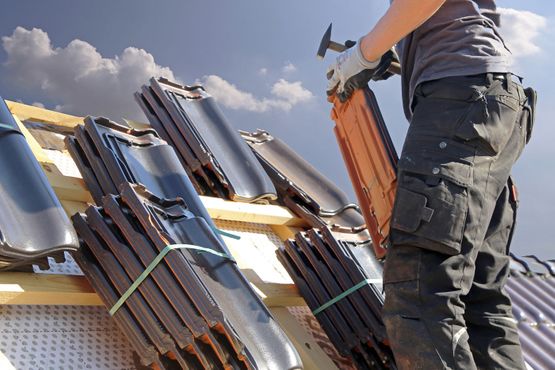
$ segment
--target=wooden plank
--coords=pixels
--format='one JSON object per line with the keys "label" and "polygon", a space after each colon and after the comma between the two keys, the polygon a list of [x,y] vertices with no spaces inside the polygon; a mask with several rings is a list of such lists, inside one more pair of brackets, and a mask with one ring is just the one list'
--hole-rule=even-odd
{"label": "wooden plank", "polygon": [[18,116],[22,121],[29,120],[40,122],[49,123],[71,128],[77,125],[83,123],[83,118],[71,115],[45,109],[20,103],[11,101],[6,101],[8,107],[13,114]]}
{"label": "wooden plank", "polygon": [[[18,272],[0,272],[0,305],[87,305],[94,306],[103,304],[84,276],[47,274]],[[262,282],[259,278],[250,283],[266,305],[272,307],[307,305],[306,304],[294,284],[283,284]],[[251,270],[242,270],[247,276]]]}
{"label": "wooden plank", "polygon": [[92,203],[93,201],[87,189],[83,180],[79,178],[64,176],[54,164],[42,163],[41,164],[50,183],[60,201],[68,201],[87,202]]}
{"label": "wooden plank", "polygon": [[332,370],[337,369],[337,367],[310,335],[304,330],[292,314],[284,307],[269,308],[273,315],[279,323],[297,350],[301,358],[304,370]]}
{"label": "wooden plank", "polygon": [[18,116],[13,116],[20,129],[24,135],[33,153],[41,165],[51,185],[59,199],[64,201],[92,202],[92,199],[82,179],[65,176],[60,172],[58,168],[47,155],[44,150],[28,130],[22,123]]}
{"label": "wooden plank", "polygon": [[263,281],[253,269],[249,268],[241,268],[241,271],[250,283],[259,296],[268,307],[304,306],[306,303],[302,297],[301,297],[297,288],[294,284],[276,283]]}
{"label": "wooden plank", "polygon": [[243,203],[229,201],[219,198],[202,196],[200,197],[212,218],[218,219],[247,222],[274,225],[299,226],[306,226],[306,224],[302,219],[298,218],[287,208],[275,205],[267,205]]}
{"label": "wooden plank", "polygon": [[47,274],[39,274],[19,272],[2,272],[0,275],[0,304],[9,305],[75,305],[96,306],[103,305],[99,297],[94,291],[84,276]]}
{"label": "wooden plank", "polygon": [[[48,110],[15,102],[7,102],[10,109],[25,135],[35,155],[39,160],[52,186],[68,215],[84,211],[88,203],[93,203],[90,195],[82,179],[63,175],[32,136],[19,119],[30,120],[71,127],[82,122],[82,118]],[[297,217],[286,208],[279,206],[241,203],[229,201],[218,198],[200,196],[212,219],[218,219],[265,224],[270,225],[282,240],[292,237],[301,226],[306,226],[305,222]],[[1,286],[3,279],[10,279],[9,273],[1,273],[0,278],[0,296],[8,298],[2,300],[2,304],[16,304],[8,302],[29,302],[29,304],[50,304],[46,302],[55,302],[62,305],[65,299],[57,299],[74,295],[74,286],[82,286],[83,277],[58,277],[57,280],[50,275],[35,274],[15,275],[23,279],[24,288],[19,287],[20,291],[11,291],[9,285]],[[267,305],[272,306],[305,305],[304,301],[293,284],[286,284],[268,283],[259,278],[252,270],[246,268],[242,271],[249,276],[252,285]],[[48,291],[55,292],[52,299],[44,296],[44,291],[35,287],[37,280]],[[87,285],[83,294],[92,288]]]}
{"label": "wooden plank", "polygon": [[298,288],[293,284],[287,284],[263,282],[257,283],[250,282],[255,288],[255,289],[266,306],[271,307],[277,307],[300,306],[307,305],[304,300],[299,294]]}
{"label": "wooden plank", "polygon": [[[104,306],[100,298],[94,291],[84,276],[25,273],[21,272],[1,272],[0,277],[0,305],[53,305]],[[300,296],[294,297],[298,293],[294,284],[253,283],[255,290],[262,293],[263,302],[268,306],[297,349],[306,369],[335,369],[335,366],[318,345],[300,326],[296,320],[283,305],[306,305]]]}
{"label": "wooden plank", "polygon": [[[305,221],[298,218],[285,207],[274,205],[265,205],[240,203],[212,197],[200,196],[201,200],[207,209],[210,216],[215,219],[256,223],[272,225],[295,226],[306,226]],[[52,186],[61,201],[70,200],[68,201],[87,202],[92,203],[92,199],[82,179],[65,176],[58,170],[56,166],[42,165]]]}
{"label": "wooden plank", "polygon": [[27,142],[29,145],[33,153],[39,162],[44,163],[52,163],[52,162],[38,142],[29,131],[17,116],[14,115],[14,118],[19,128],[25,137]]}
{"label": "wooden plank", "polygon": [[302,231],[305,229],[298,227],[292,227],[281,225],[269,225],[273,232],[283,241],[294,238],[296,233],[300,232],[298,231]]}
{"label": "wooden plank", "polygon": [[[275,225],[294,226],[298,227],[307,226],[305,222],[297,217],[287,208],[274,205],[265,205],[242,203],[228,201],[218,198],[200,196],[211,217],[215,219],[219,219]],[[44,152],[38,143],[20,121],[18,120],[32,148],[33,152],[43,167],[48,178],[57,195],[61,201],[93,202],[82,179],[64,176]],[[82,118],[10,101],[6,101],[12,113],[22,120],[30,119],[37,121],[73,127],[77,124],[82,123]]]}
{"label": "wooden plank", "polygon": [[[272,225],[295,226],[306,226],[305,221],[297,217],[291,212],[287,208],[275,205],[267,205],[240,203],[212,197],[200,196],[211,217],[215,219],[248,222]],[[64,176],[54,164],[50,163],[41,163],[51,185],[61,201],[89,202],[93,202],[84,182],[81,178]]]}
{"label": "wooden plank", "polygon": [[70,218],[72,216],[76,213],[84,213],[89,204],[83,202],[64,200],[62,200],[61,203],[66,213]]}

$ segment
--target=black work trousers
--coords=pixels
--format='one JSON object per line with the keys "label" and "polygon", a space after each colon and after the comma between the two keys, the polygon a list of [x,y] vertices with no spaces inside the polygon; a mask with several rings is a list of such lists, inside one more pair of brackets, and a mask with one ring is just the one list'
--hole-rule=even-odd
{"label": "black work trousers", "polygon": [[509,246],[513,231],[517,204],[514,187],[510,176],[511,168],[520,155],[526,143],[526,124],[521,118],[522,107],[526,99],[521,85],[512,81],[509,75],[484,74],[476,76],[450,77],[421,84],[417,89],[414,113],[398,165],[398,185],[391,225],[391,246],[386,257],[384,276],[385,301],[383,316],[389,338],[399,369],[513,369],[525,369],[516,324],[511,311],[511,300],[503,288],[509,273]]}

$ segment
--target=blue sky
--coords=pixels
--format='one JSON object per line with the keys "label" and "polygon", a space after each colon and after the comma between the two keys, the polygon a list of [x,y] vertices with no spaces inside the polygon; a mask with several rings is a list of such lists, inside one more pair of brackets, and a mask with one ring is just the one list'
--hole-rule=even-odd
{"label": "blue sky", "polygon": [[[368,31],[387,7],[388,1],[353,0],[346,2],[318,0],[266,2],[251,0],[238,1],[128,0],[90,2],[62,0],[37,1],[19,0],[6,2],[0,15],[0,95],[30,104],[34,103],[76,114],[107,115],[118,121],[123,117],[144,120],[132,99],[132,93],[152,74],[166,75],[186,83],[203,82],[219,100],[230,121],[239,129],[251,130],[263,128],[280,137],[354,197],[332,130],[333,124],[329,117],[330,107],[325,98],[325,72],[333,53],[323,62],[314,57],[322,34],[330,22],[334,23],[334,40],[356,39]],[[555,52],[555,6],[546,0],[499,0],[498,6],[506,9],[502,15],[505,22],[502,32],[512,43],[515,60],[515,72],[525,77],[525,83],[539,90],[540,100],[534,138],[514,170],[521,196],[521,206],[513,250],[520,255],[534,253],[544,258],[555,258],[555,219],[552,215],[555,204],[555,193],[552,189],[555,182],[555,131],[550,118],[555,115],[554,79],[550,72]],[[399,78],[373,85],[395,144],[399,150],[408,126],[402,113]]]}

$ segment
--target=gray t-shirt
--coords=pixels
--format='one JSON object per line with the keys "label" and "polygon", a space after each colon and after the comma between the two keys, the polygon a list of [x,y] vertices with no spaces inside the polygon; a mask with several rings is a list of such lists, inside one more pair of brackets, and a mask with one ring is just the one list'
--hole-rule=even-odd
{"label": "gray t-shirt", "polygon": [[411,107],[414,90],[419,83],[446,77],[472,75],[490,72],[497,72],[501,73],[510,72],[511,53],[504,43],[497,29],[499,18],[494,0],[446,0],[442,7],[428,20],[405,38],[397,45],[402,67],[403,102],[405,114],[409,120],[412,115]]}

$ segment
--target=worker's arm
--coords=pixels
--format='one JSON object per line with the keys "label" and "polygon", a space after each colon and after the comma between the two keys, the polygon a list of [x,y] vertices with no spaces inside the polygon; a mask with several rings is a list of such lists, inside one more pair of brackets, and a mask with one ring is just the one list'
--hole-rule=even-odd
{"label": "worker's arm", "polygon": [[371,31],[360,40],[360,45],[362,54],[367,61],[374,61],[378,59],[386,52],[407,35],[413,31],[432,16],[443,4],[446,0],[394,0],[385,14]]}
{"label": "worker's arm", "polygon": [[377,70],[383,55],[388,51],[399,41],[431,17],[443,4],[447,0],[394,0],[385,14],[376,25],[373,30],[359,40],[356,46],[340,54],[327,71],[328,83],[327,91],[328,95],[337,93],[342,101],[346,100],[355,89],[365,86]]}

